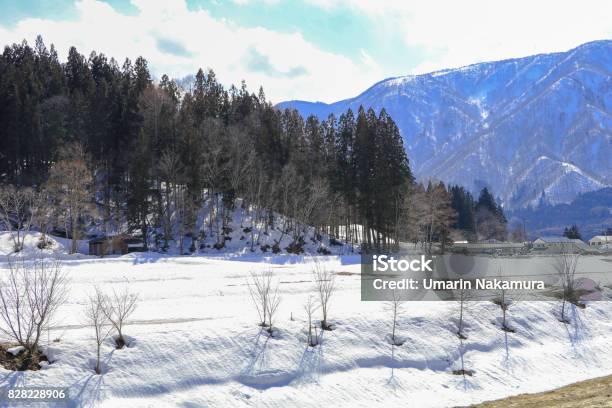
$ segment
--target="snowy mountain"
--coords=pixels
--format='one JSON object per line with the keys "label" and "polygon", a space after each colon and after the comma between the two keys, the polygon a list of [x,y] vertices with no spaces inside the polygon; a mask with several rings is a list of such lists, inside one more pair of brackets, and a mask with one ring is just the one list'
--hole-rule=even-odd
{"label": "snowy mountain", "polygon": [[542,196],[551,204],[569,202],[579,194],[612,185],[612,41],[604,40],[585,44],[567,52],[537,55],[523,58],[483,63],[426,74],[385,79],[356,97],[330,104],[290,101],[279,104],[278,108],[295,108],[305,116],[312,114],[324,119],[331,113],[338,115],[350,108],[355,111],[361,105],[379,110],[383,108],[394,118],[402,133],[414,173],[421,179],[433,178],[464,185],[475,191],[486,185],[492,188],[508,208],[516,208],[538,203]]}

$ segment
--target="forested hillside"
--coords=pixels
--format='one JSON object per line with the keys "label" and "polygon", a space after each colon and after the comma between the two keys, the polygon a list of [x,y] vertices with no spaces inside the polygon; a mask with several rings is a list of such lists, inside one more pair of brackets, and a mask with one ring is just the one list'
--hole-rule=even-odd
{"label": "forested hillside", "polygon": [[[39,228],[64,227],[67,235],[80,236],[86,224],[100,221],[106,234],[130,231],[166,247],[176,236],[216,235],[219,246],[223,246],[226,222],[238,196],[259,222],[274,226],[274,212],[288,217],[291,221],[286,227],[295,239],[290,249],[300,252],[303,226],[312,225],[319,231],[351,241],[359,239],[378,245],[388,245],[399,233],[399,216],[413,181],[400,134],[393,120],[383,110],[378,114],[361,108],[321,122],[313,116],[304,120],[296,110],[278,110],[266,99],[263,89],[251,94],[244,83],[224,89],[212,70],[199,70],[192,81],[181,86],[166,76],[154,82],[143,57],[121,63],[93,51],[86,58],[72,46],[66,62],[60,62],[55,49],[38,37],[33,48],[25,42],[5,48],[0,60],[0,171],[2,184],[11,186],[7,193],[7,219],[21,218],[9,202],[20,189],[33,187],[36,194],[45,194],[39,202],[49,206]],[[205,202],[214,208],[209,217],[207,230],[195,230],[198,213]]]}
{"label": "forested hillside", "polygon": [[509,216],[525,224],[532,237],[547,235],[561,235],[564,229],[572,225],[578,226],[583,239],[587,240],[596,235],[612,234],[612,188],[606,188],[580,195],[569,204],[548,205],[544,199],[538,206],[536,206],[511,212]]}

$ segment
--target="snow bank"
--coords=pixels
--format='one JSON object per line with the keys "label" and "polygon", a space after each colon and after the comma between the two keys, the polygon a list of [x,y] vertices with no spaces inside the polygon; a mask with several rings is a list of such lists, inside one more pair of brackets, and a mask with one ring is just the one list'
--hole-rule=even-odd
{"label": "snow bank", "polygon": [[22,346],[14,346],[16,347],[11,347],[6,350],[6,351],[14,356],[16,356],[20,354],[25,348]]}
{"label": "snow bank", "polygon": [[[352,257],[327,257],[324,263],[336,273],[337,292],[331,300],[330,320],[335,330],[323,332],[320,346],[307,348],[303,305],[313,288],[309,257],[276,257],[269,259],[242,258],[172,257],[147,254],[133,254],[118,258],[94,258],[64,262],[70,281],[70,300],[61,309],[44,341],[53,355],[52,364],[45,365],[41,371],[20,373],[20,386],[69,386],[72,406],[146,407],[197,406],[231,407],[252,406],[275,407],[302,406],[315,407],[395,406],[437,407],[463,405],[519,393],[541,391],[612,372],[612,303],[595,301],[583,309],[571,309],[572,325],[561,324],[554,315],[560,304],[553,302],[521,302],[509,310],[509,324],[517,333],[507,333],[499,329],[500,309],[492,303],[472,303],[467,310],[465,334],[468,338],[462,342],[455,335],[458,306],[452,302],[407,303],[401,308],[397,333],[406,343],[394,348],[386,341],[391,329],[391,315],[385,303],[360,301],[359,265]],[[127,284],[140,295],[140,303],[125,332],[130,338],[130,347],[116,351],[110,338],[103,345],[104,375],[94,376],[92,367],[95,349],[92,329],[84,326],[82,309],[94,284],[109,292]],[[256,325],[257,317],[249,298],[245,280],[251,270],[271,269],[277,279],[282,298],[277,320],[278,333],[272,339]],[[472,377],[453,376],[452,371],[460,368],[462,355],[466,369],[475,371]],[[2,369],[1,387],[11,383],[14,374]]]}
{"label": "snow bank", "polygon": [[88,250],[88,240],[78,240],[78,249],[79,253],[75,254],[69,254],[71,240],[46,234],[46,238],[49,243],[42,251],[38,246],[42,236],[40,232],[32,232],[26,233],[23,243],[23,249],[18,253],[14,253],[14,242],[9,231],[0,231],[0,261],[6,261],[8,255],[29,258],[33,258],[42,255],[46,257],[53,257],[61,259],[83,259]]}

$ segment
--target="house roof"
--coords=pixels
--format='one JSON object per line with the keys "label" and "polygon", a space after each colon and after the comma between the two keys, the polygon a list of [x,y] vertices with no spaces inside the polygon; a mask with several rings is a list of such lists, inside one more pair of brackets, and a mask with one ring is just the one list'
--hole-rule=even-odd
{"label": "house roof", "polygon": [[588,241],[595,241],[608,242],[612,243],[612,236],[611,236],[598,235],[593,237]]}
{"label": "house roof", "polygon": [[467,243],[455,243],[454,247],[458,248],[477,249],[497,249],[520,248],[524,248],[524,243],[520,243],[504,242],[498,241],[496,242],[489,242]]}
{"label": "house roof", "polygon": [[555,243],[572,243],[575,241],[566,237],[546,236],[542,237],[540,237],[535,240],[539,240],[543,241],[546,243],[554,244]]}

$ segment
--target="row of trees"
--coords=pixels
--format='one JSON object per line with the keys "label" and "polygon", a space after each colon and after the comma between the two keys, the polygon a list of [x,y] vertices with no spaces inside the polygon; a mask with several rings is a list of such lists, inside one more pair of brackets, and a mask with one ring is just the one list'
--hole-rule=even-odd
{"label": "row of trees", "polygon": [[[307,317],[307,335],[306,342],[308,346],[313,347],[319,344],[319,336],[316,328],[329,331],[333,329],[329,319],[329,313],[332,297],[335,292],[335,274],[322,263],[315,261],[312,268],[315,296],[309,295],[303,307]],[[268,270],[257,272],[252,272],[247,280],[247,285],[252,302],[260,321],[259,326],[265,329],[272,338],[274,334],[274,318],[281,302],[281,298],[278,289],[278,282],[273,281],[273,272]],[[320,309],[321,314],[320,326],[313,324],[313,316]]]}
{"label": "row of trees", "polygon": [[[67,180],[75,180],[98,210],[97,216],[107,234],[128,228],[165,249],[175,237],[193,236],[192,252],[199,237],[215,236],[219,246],[223,245],[230,210],[234,207],[236,197],[245,198],[245,208],[262,228],[274,227],[276,212],[287,216],[280,228],[292,236],[295,248],[299,248],[306,224],[352,241],[361,240],[378,245],[388,245],[397,235],[399,201],[413,181],[399,131],[392,119],[383,110],[379,114],[364,108],[322,121],[314,117],[304,119],[294,110],[278,111],[265,97],[262,89],[257,95],[248,92],[245,84],[225,89],[219,84],[213,71],[199,70],[195,76],[180,85],[164,75],[157,84],[152,79],[145,59],[126,60],[120,68],[116,61],[93,51],[87,59],[71,47],[66,63],[61,63],[53,46],[48,49],[39,36],[33,49],[25,42],[6,48],[0,58],[0,156],[0,172],[4,183],[20,186],[47,187],[67,190]],[[76,208],[70,208],[65,227],[68,236],[78,235],[77,227],[88,222],[93,214],[79,199]],[[198,212],[205,205],[209,209],[206,229],[198,226]],[[74,161],[85,166],[70,166]]]}
{"label": "row of trees", "polygon": [[[453,186],[448,189],[451,196],[451,207],[456,211],[457,216],[452,226],[454,229],[463,232],[464,239],[473,240],[483,240],[496,239],[502,241],[508,239],[507,221],[502,208],[488,188],[483,188],[480,192],[478,199],[475,199],[469,191],[460,186]],[[521,239],[516,231],[512,232],[513,237],[520,241]]]}
{"label": "row of trees", "polygon": [[[494,239],[502,241],[508,239],[507,222],[502,207],[487,188],[482,188],[477,201],[469,191],[462,187],[457,185],[447,187],[441,182],[436,183],[430,182],[426,185],[419,183],[410,185],[402,199],[398,214],[398,239],[402,241],[421,243],[424,249],[431,252],[434,241],[440,243],[443,253],[447,244],[455,240],[468,240],[473,241]],[[521,226],[512,231],[511,238],[519,242],[524,240],[524,232]]]}
{"label": "row of trees", "polygon": [[69,236],[73,238],[70,250],[71,254],[77,251],[77,241],[83,228],[86,217],[90,217],[96,214],[91,188],[92,184],[92,176],[87,164],[85,153],[78,143],[60,148],[57,162],[51,165],[47,181],[37,188],[25,186],[8,185],[0,187],[0,222],[3,228],[9,232],[12,239],[14,252],[18,252],[23,249],[26,235],[35,225],[42,234],[38,246],[43,249],[48,243],[46,235],[50,228],[61,229]]}
{"label": "row of trees", "polygon": [[114,340],[116,348],[120,349],[128,344],[127,340],[124,335],[123,329],[126,324],[128,319],[136,309],[138,300],[138,295],[130,291],[127,285],[120,291],[113,291],[112,295],[106,293],[96,286],[93,291],[84,307],[84,314],[86,323],[94,329],[94,338],[96,345],[96,364],[94,370],[97,374],[102,374],[101,359],[101,347],[105,340],[110,336],[113,331],[116,333]]}
{"label": "row of trees", "polygon": [[[14,367],[19,370],[38,369],[41,358],[46,358],[40,349],[40,344],[43,334],[50,330],[59,309],[68,299],[68,279],[59,260],[45,258],[41,256],[30,260],[20,257],[9,256],[8,261],[8,269],[0,279],[0,332],[4,338],[22,347],[24,355],[20,366]],[[114,330],[116,334],[114,341],[117,348],[123,348],[127,343],[123,329],[128,319],[137,307],[138,296],[129,290],[127,285],[121,290],[108,295],[96,287],[85,306],[84,314],[86,323],[94,328],[97,351],[95,372],[100,374],[100,352],[102,343]]]}

